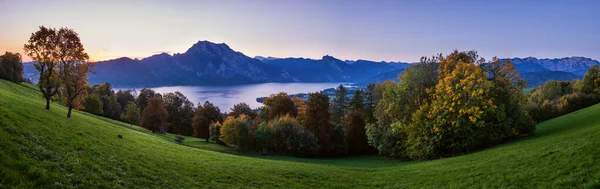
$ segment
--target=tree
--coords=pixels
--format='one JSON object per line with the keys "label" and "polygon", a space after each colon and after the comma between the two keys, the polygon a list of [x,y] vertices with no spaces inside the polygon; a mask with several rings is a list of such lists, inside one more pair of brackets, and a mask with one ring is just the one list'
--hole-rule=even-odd
{"label": "tree", "polygon": [[119,90],[116,94],[117,100],[120,105],[125,108],[128,103],[129,105],[129,102],[135,102],[135,97],[133,93],[135,92],[132,90]]}
{"label": "tree", "polygon": [[306,110],[306,104],[304,100],[296,95],[294,95],[291,99],[294,103],[294,105],[298,113],[298,114],[296,117],[299,123],[302,125],[306,118],[305,112]]}
{"label": "tree", "polygon": [[139,94],[135,101],[137,106],[141,109],[145,109],[145,108],[147,105],[147,99],[160,96],[160,94],[156,93],[154,90],[146,88],[142,88],[144,89],[141,89]]}
{"label": "tree", "polygon": [[594,65],[588,69],[582,80],[582,85],[580,91],[583,93],[594,94],[600,96],[600,66],[596,65]]}
{"label": "tree", "polygon": [[275,118],[276,117],[284,116],[289,114],[293,117],[296,117],[298,115],[298,111],[295,106],[294,101],[289,97],[287,93],[282,92],[275,95],[272,95],[264,100],[265,108],[266,113],[267,111],[267,119],[270,120]]}
{"label": "tree", "polygon": [[140,111],[137,107],[137,105],[133,102],[129,102],[125,107],[125,112],[121,117],[121,119],[131,124],[135,124],[137,125],[139,124],[141,120]]}
{"label": "tree", "polygon": [[92,85],[91,93],[93,93],[97,94],[101,96],[114,96],[115,94],[111,84],[106,82],[101,84],[97,84],[93,86]]}
{"label": "tree", "polygon": [[332,121],[335,125],[339,125],[343,124],[345,113],[346,115],[349,100],[347,96],[347,92],[346,88],[342,85],[340,84],[336,90],[335,95],[331,103],[331,115]]}
{"label": "tree", "polygon": [[217,122],[224,122],[219,108],[215,106],[210,102],[206,101],[203,106],[199,105],[193,118],[192,126],[193,128],[193,132],[195,137],[205,138],[208,143],[210,135],[209,127],[212,123]]}
{"label": "tree", "polygon": [[193,104],[183,94],[179,92],[173,93],[168,93],[162,96],[165,103],[165,106],[169,114],[169,116],[167,120],[171,125],[168,132],[182,135],[186,135],[190,136],[193,134],[192,127],[192,120],[194,115],[194,111]]}
{"label": "tree", "polygon": [[216,144],[224,145],[224,143],[219,139],[220,137],[220,130],[222,126],[223,125],[219,122],[214,122],[209,126],[210,128],[210,135],[209,139],[213,141],[215,141]]}
{"label": "tree", "polygon": [[249,131],[250,123],[247,116],[242,114],[241,116],[237,117],[228,116],[223,123],[220,129],[220,134],[219,139],[225,143],[239,148],[242,144],[242,139],[247,135]]}
{"label": "tree", "polygon": [[242,115],[246,115],[247,116],[251,119],[255,119],[257,115],[249,106],[249,105],[243,102],[238,104],[237,104],[233,106],[230,110],[229,116],[238,117]]}
{"label": "tree", "polygon": [[375,84],[369,84],[367,85],[367,89],[365,92],[365,121],[368,123],[373,123],[376,121],[374,115],[374,110],[376,103],[375,95],[374,91],[376,86]]}
{"label": "tree", "polygon": [[159,97],[148,98],[147,107],[143,110],[142,119],[142,127],[151,130],[153,133],[158,132],[162,132],[166,130],[168,126],[167,120],[168,114],[167,110],[165,109],[163,100]]}
{"label": "tree", "polygon": [[350,102],[349,107],[350,111],[358,111],[363,112],[364,110],[364,103],[363,92],[360,90],[356,90]]}
{"label": "tree", "polygon": [[83,98],[83,94],[85,91],[87,83],[87,73],[91,71],[91,65],[87,62],[89,58],[88,54],[86,53],[77,33],[71,29],[66,28],[62,28],[57,32],[54,43],[56,44],[56,51],[55,55],[59,63],[60,79],[62,85],[61,96],[64,100],[68,109],[67,117],[70,118],[73,107],[79,100]]}
{"label": "tree", "polygon": [[408,137],[408,154],[414,159],[428,159],[443,156],[450,156],[471,151],[483,144],[479,139],[489,131],[486,116],[496,111],[498,107],[492,99],[493,82],[488,80],[488,74],[479,67],[476,54],[469,52],[460,52],[456,51],[441,60],[439,75],[439,80],[435,87],[431,104],[421,107],[417,112],[419,120],[413,120],[406,129]]}
{"label": "tree", "polygon": [[344,126],[344,134],[348,151],[348,153],[353,154],[361,154],[367,152],[369,146],[365,132],[365,128],[366,124],[362,113],[359,109],[355,109],[347,116],[346,120],[347,122]]}
{"label": "tree", "polygon": [[40,26],[38,31],[32,33],[28,42],[24,47],[25,54],[30,57],[36,62],[35,67],[40,74],[38,85],[39,89],[46,101],[46,109],[50,111],[50,101],[52,97],[58,93],[60,85],[58,74],[58,66],[56,57],[53,55],[57,54],[56,49],[56,41],[57,35],[55,29],[47,28],[43,26]]}
{"label": "tree", "polygon": [[332,152],[334,148],[332,142],[331,138],[333,134],[333,126],[330,121],[330,114],[329,109],[330,102],[329,97],[321,92],[317,93],[309,93],[306,108],[305,114],[306,118],[303,125],[304,129],[313,134],[318,140],[318,144],[322,151],[327,153]]}
{"label": "tree", "polygon": [[84,111],[98,115],[102,115],[103,113],[103,104],[98,95],[96,94],[88,94],[84,99],[84,107],[83,111]]}
{"label": "tree", "polygon": [[5,52],[5,54],[0,56],[0,79],[5,79],[13,82],[18,83],[23,81],[23,68],[21,55],[18,53]]}
{"label": "tree", "polygon": [[120,119],[121,116],[123,112],[123,110],[119,103],[117,101],[115,96],[114,95],[110,96],[102,95],[104,96],[100,96],[100,98],[103,104],[103,116],[109,118],[116,120]]}
{"label": "tree", "polygon": [[[317,154],[319,148],[316,137],[312,133],[307,131],[301,127],[297,120],[289,115],[278,117],[268,122],[269,131],[265,129],[265,133],[260,133],[260,135],[265,134],[271,137],[267,138],[270,142],[267,148],[274,152],[286,154],[303,157],[310,156]],[[273,134],[268,134],[270,132]]]}

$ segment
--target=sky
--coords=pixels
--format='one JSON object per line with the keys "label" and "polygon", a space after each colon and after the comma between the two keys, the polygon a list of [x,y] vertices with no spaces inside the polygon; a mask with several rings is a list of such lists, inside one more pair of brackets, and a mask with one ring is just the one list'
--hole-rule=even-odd
{"label": "sky", "polygon": [[[522,57],[555,58],[582,56],[600,60],[600,1],[596,0],[505,0],[501,1],[473,0],[379,0],[229,0],[225,1],[179,0],[168,1],[158,0],[107,0],[99,1],[81,0],[77,1],[57,0],[0,0],[0,51],[21,52],[30,35],[41,25],[54,28],[67,27],[75,30],[79,35],[86,50],[94,61],[111,59],[122,57],[141,58],[160,53],[183,53],[196,42],[202,40],[228,44],[231,48],[249,56],[302,57],[319,59],[326,54],[345,60],[364,59],[368,60],[414,62],[423,56],[430,56],[440,53],[447,54],[454,50],[477,50],[481,56],[488,59],[494,56],[503,58]],[[24,57],[24,61],[30,61],[30,57]]]}

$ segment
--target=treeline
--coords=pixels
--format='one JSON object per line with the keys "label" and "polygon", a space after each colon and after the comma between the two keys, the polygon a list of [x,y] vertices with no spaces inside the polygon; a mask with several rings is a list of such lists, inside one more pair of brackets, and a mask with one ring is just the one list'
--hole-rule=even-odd
{"label": "treeline", "polygon": [[539,122],[561,116],[598,103],[600,102],[600,67],[597,65],[589,68],[582,80],[566,81],[549,81],[542,85],[537,87],[532,90],[527,104],[525,107],[535,120]]}

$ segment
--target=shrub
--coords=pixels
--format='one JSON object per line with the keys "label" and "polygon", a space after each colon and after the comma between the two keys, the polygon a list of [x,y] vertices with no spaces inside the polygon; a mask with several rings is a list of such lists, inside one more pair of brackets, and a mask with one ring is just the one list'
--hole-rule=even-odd
{"label": "shrub", "polygon": [[179,143],[183,143],[184,139],[185,140],[184,136],[180,135],[177,135],[175,141]]}
{"label": "shrub", "polygon": [[241,146],[243,139],[247,137],[248,131],[249,131],[250,123],[246,115],[242,115],[236,118],[232,116],[227,117],[227,118],[223,123],[220,129],[220,134],[219,139],[225,143],[239,148]]}
{"label": "shrub", "polygon": [[[316,155],[318,151],[318,146],[316,137],[311,133],[303,129],[295,119],[290,116],[286,116],[282,117],[276,118],[269,122],[268,126],[273,133],[269,144],[269,149],[275,153],[279,153],[291,155],[300,157],[304,157]],[[270,131],[264,130],[265,133]]]}

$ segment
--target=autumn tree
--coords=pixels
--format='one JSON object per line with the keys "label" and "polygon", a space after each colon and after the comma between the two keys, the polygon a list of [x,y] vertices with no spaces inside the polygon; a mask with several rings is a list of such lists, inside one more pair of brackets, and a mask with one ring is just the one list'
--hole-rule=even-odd
{"label": "autumn tree", "polygon": [[490,127],[487,116],[498,110],[498,104],[494,103],[493,94],[494,82],[488,79],[488,73],[481,69],[482,59],[478,59],[475,51],[463,52],[456,51],[441,59],[438,82],[432,92],[432,101],[422,106],[415,114],[415,120],[404,128],[408,138],[407,153],[412,159],[426,159],[454,155],[468,152],[477,148],[486,143],[480,139],[490,133]]}
{"label": "autumn tree", "polygon": [[223,118],[219,108],[215,106],[210,102],[206,101],[203,105],[199,105],[194,115],[192,124],[194,136],[196,137],[205,138],[208,143],[210,134],[209,126],[215,122],[219,122],[223,123]]}
{"label": "autumn tree", "polygon": [[298,114],[296,117],[296,118],[301,125],[303,124],[306,118],[306,104],[304,100],[296,95],[295,95],[291,98],[298,113]]}
{"label": "autumn tree", "polygon": [[166,130],[168,126],[167,120],[168,116],[168,112],[165,108],[162,98],[158,97],[154,97],[152,98],[148,98],[147,107],[143,110],[142,119],[141,123],[143,127],[150,130],[154,133],[155,132],[162,132]]}
{"label": "autumn tree", "polygon": [[249,105],[243,102],[235,105],[230,110],[229,116],[238,117],[242,115],[246,115],[251,119],[255,119],[257,115],[257,113],[252,110]]}
{"label": "autumn tree", "polygon": [[321,148],[321,151],[329,153],[329,152],[333,151],[333,146],[331,138],[333,134],[333,126],[330,121],[330,109],[329,107],[330,103],[329,96],[320,92],[318,93],[309,93],[305,112],[306,119],[303,125],[304,129],[313,134],[317,138],[319,147]]}
{"label": "autumn tree", "polygon": [[141,89],[135,101],[137,106],[141,109],[144,110],[147,105],[147,99],[160,96],[161,95],[157,93],[153,90],[148,88],[144,88],[142,89]]}
{"label": "autumn tree", "polygon": [[351,113],[347,115],[346,122],[344,125],[344,134],[347,146],[347,150],[349,154],[361,154],[367,152],[369,146],[365,132],[365,128],[366,124],[364,119],[363,114],[359,109],[354,109]]}
{"label": "autumn tree", "polygon": [[340,84],[336,90],[335,95],[331,103],[331,117],[332,121],[335,125],[339,125],[343,124],[345,114],[346,114],[349,101],[347,94],[347,90],[344,86]]}
{"label": "autumn tree", "polygon": [[213,141],[215,141],[215,143],[220,145],[224,145],[224,143],[219,139],[220,137],[220,130],[222,126],[223,125],[219,122],[213,122],[209,127],[210,136],[209,139]]}
{"label": "autumn tree", "polygon": [[98,115],[102,115],[103,113],[103,104],[98,95],[96,94],[90,94],[85,96],[84,101],[83,107],[84,107],[83,111],[84,111]]}
{"label": "autumn tree", "polygon": [[135,103],[130,101],[125,107],[125,112],[126,113],[122,114],[121,119],[127,122],[128,123],[137,125],[140,124],[141,119],[140,112],[140,111]]}
{"label": "autumn tree", "polygon": [[56,53],[54,55],[59,64],[59,77],[62,85],[60,94],[68,109],[67,117],[70,118],[73,107],[79,100],[83,99],[87,83],[87,73],[91,71],[91,64],[88,63],[89,55],[86,53],[77,33],[71,29],[66,28],[62,28],[58,30],[54,39]]}
{"label": "autumn tree", "polygon": [[250,121],[246,115],[243,114],[238,117],[228,116],[222,124],[220,128],[220,134],[219,139],[225,143],[239,148],[242,144],[243,137],[248,134],[250,126]]}
{"label": "autumn tree", "polygon": [[38,31],[32,33],[27,44],[24,45],[24,51],[26,55],[30,57],[36,62],[35,65],[36,70],[40,73],[39,76],[38,86],[43,96],[46,100],[46,109],[49,110],[51,98],[58,93],[60,85],[58,73],[58,61],[56,56],[57,52],[56,43],[57,33],[55,29],[40,26]]}
{"label": "autumn tree", "polygon": [[169,114],[169,116],[167,120],[171,125],[168,132],[182,135],[186,135],[190,136],[193,134],[192,127],[192,120],[194,116],[194,110],[193,103],[188,100],[183,94],[179,92],[169,93],[163,95],[163,100],[165,103],[165,107]]}
{"label": "autumn tree", "polygon": [[17,83],[23,81],[23,68],[21,55],[18,53],[5,52],[5,54],[4,55],[0,55],[0,79],[4,79]]}
{"label": "autumn tree", "polygon": [[294,101],[289,97],[287,93],[282,92],[275,95],[272,95],[264,100],[265,108],[265,109],[267,113],[267,119],[270,120],[276,117],[288,115],[288,114],[294,117],[298,116],[298,111],[295,106]]}

